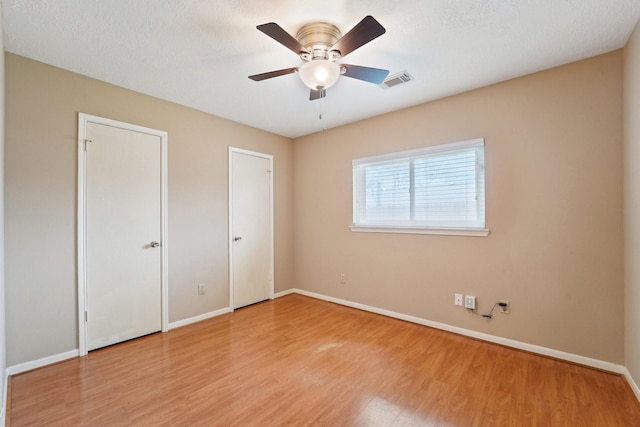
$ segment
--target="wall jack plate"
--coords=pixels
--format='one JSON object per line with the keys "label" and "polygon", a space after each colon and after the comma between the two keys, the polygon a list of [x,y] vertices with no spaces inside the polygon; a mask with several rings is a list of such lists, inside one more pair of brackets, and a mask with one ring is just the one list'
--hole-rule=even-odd
{"label": "wall jack plate", "polygon": [[463,295],[461,294],[454,294],[454,304],[457,306],[463,306]]}

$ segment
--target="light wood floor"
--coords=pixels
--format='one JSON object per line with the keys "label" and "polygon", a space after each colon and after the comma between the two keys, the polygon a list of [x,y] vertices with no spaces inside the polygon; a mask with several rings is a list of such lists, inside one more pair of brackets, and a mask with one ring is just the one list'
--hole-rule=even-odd
{"label": "light wood floor", "polygon": [[87,357],[74,359],[10,378],[10,426],[218,426],[270,426],[293,425],[340,426],[640,426],[640,405],[622,377],[420,326],[296,295],[291,295],[162,334],[157,334],[89,353]]}

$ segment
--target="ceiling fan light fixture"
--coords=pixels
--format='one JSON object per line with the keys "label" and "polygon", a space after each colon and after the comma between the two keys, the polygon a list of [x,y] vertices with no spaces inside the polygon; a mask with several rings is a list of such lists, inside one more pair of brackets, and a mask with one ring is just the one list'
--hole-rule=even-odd
{"label": "ceiling fan light fixture", "polygon": [[309,97],[311,101],[325,97],[327,89],[333,86],[341,75],[378,85],[382,83],[388,74],[388,70],[346,64],[338,65],[335,61],[340,60],[350,53],[387,32],[382,25],[369,15],[364,18],[343,36],[340,31],[335,25],[324,22],[312,22],[304,25],[298,32],[295,38],[276,23],[272,22],[256,26],[256,28],[299,56],[303,63],[299,68],[294,67],[248,76],[251,80],[260,81],[293,73],[297,71],[304,85],[311,89]]}
{"label": "ceiling fan light fixture", "polygon": [[335,84],[340,74],[340,66],[334,62],[324,59],[317,59],[304,63],[299,69],[299,75],[303,83],[309,88],[313,90],[326,90]]}

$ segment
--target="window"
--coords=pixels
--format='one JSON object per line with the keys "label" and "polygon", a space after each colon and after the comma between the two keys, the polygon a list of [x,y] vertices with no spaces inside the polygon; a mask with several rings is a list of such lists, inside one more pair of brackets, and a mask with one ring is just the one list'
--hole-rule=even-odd
{"label": "window", "polygon": [[489,232],[485,228],[484,164],[484,138],[465,141],[353,160],[353,231],[418,233],[427,234],[453,234],[486,236]]}

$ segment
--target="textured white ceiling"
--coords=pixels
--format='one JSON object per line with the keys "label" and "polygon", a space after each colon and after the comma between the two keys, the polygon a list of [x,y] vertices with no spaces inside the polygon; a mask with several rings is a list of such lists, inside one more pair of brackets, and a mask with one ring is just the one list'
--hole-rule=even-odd
{"label": "textured white ceiling", "polygon": [[[293,138],[589,57],[623,47],[640,16],[640,0],[238,0],[234,1],[208,0],[2,0],[5,49],[10,52],[278,134]],[[257,30],[256,25],[275,21],[293,36],[304,23],[321,20],[335,24],[345,33],[367,15],[373,15],[386,29],[387,33],[350,54],[344,62],[390,70],[391,74],[407,69],[416,81],[385,90],[375,85],[344,77],[327,91],[327,98],[311,102],[296,73],[256,83],[248,75],[301,65],[300,59],[292,52]]]}

